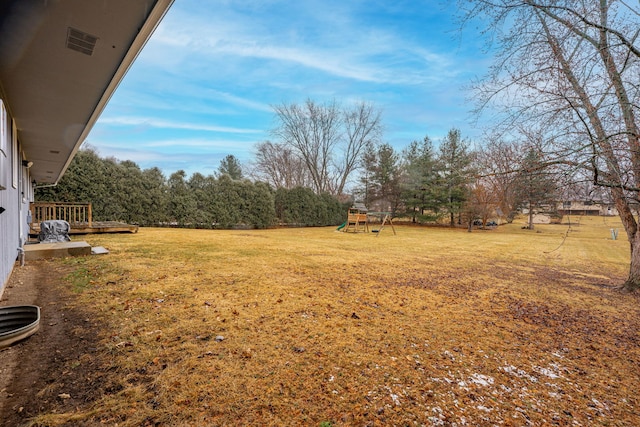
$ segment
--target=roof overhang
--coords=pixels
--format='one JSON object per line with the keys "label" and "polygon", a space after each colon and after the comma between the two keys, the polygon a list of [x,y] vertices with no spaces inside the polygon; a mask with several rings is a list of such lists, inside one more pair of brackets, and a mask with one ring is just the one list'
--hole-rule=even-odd
{"label": "roof overhang", "polygon": [[167,0],[0,0],[0,94],[15,121],[21,146],[28,160],[34,163],[30,171],[33,180],[39,183],[51,184],[59,181],[127,71],[173,2]]}

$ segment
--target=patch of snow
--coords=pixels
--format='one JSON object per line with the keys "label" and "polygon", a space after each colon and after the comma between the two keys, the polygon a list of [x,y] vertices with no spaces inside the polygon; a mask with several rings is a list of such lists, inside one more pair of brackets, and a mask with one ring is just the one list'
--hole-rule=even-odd
{"label": "patch of snow", "polygon": [[494,382],[494,378],[481,374],[475,373],[471,375],[470,380],[472,382],[475,384],[483,386],[488,386],[493,384]]}
{"label": "patch of snow", "polygon": [[390,393],[390,398],[391,396],[392,400],[396,406],[400,406],[401,405],[400,403],[399,396],[393,393]]}
{"label": "patch of snow", "polygon": [[540,374],[548,377],[549,378],[556,379],[561,377],[557,373],[550,369],[536,366],[535,365],[534,370]]}
{"label": "patch of snow", "polygon": [[537,378],[530,375],[527,372],[512,365],[501,367],[500,368],[501,370],[512,375],[516,376],[520,378],[525,378],[533,382],[538,382]]}
{"label": "patch of snow", "polygon": [[429,416],[428,419],[431,423],[432,426],[444,426],[444,420],[441,419],[437,417],[431,416]]}
{"label": "patch of snow", "polygon": [[594,398],[592,398],[592,402],[598,407],[604,409],[609,410],[609,408],[605,403],[601,402]]}

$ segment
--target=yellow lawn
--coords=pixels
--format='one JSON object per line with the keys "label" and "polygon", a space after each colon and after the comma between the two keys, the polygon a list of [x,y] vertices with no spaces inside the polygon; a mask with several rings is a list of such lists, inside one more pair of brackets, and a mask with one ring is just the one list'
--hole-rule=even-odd
{"label": "yellow lawn", "polygon": [[[373,425],[640,425],[637,392],[640,369],[639,328],[640,298],[616,291],[628,271],[629,249],[620,223],[613,218],[572,218],[572,225],[541,225],[531,232],[516,223],[489,230],[396,226],[397,235],[387,226],[380,234],[336,232],[334,227],[231,231],[141,228],[138,234],[86,236],[90,244],[108,247],[110,255],[60,261],[86,273],[70,275],[67,286],[77,291],[76,303],[89,306],[100,332],[97,358],[101,358],[102,379],[111,385],[100,397],[71,413],[40,415],[35,425],[72,425],[79,423],[127,426],[302,425],[320,426]],[[618,240],[611,240],[610,228],[620,229]]]}

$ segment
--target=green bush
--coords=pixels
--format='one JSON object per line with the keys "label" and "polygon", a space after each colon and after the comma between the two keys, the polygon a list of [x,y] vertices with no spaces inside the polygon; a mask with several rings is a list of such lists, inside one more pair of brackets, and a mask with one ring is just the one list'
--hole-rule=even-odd
{"label": "green bush", "polygon": [[302,187],[297,187],[292,189],[287,189],[281,188],[276,191],[275,196],[275,209],[276,215],[280,223],[286,224],[292,226],[320,226],[337,225],[343,222],[346,216],[347,207],[339,202],[336,198],[328,194],[316,195],[311,189]]}

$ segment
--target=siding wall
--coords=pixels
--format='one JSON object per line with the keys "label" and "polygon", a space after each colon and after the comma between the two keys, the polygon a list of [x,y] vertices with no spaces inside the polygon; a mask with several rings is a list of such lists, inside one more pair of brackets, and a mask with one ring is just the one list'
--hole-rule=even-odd
{"label": "siding wall", "polygon": [[0,296],[2,295],[19,253],[18,249],[28,237],[28,229],[26,225],[26,213],[32,192],[27,169],[22,166],[22,158],[9,112],[3,103],[0,108],[0,207],[6,209],[0,215]]}

